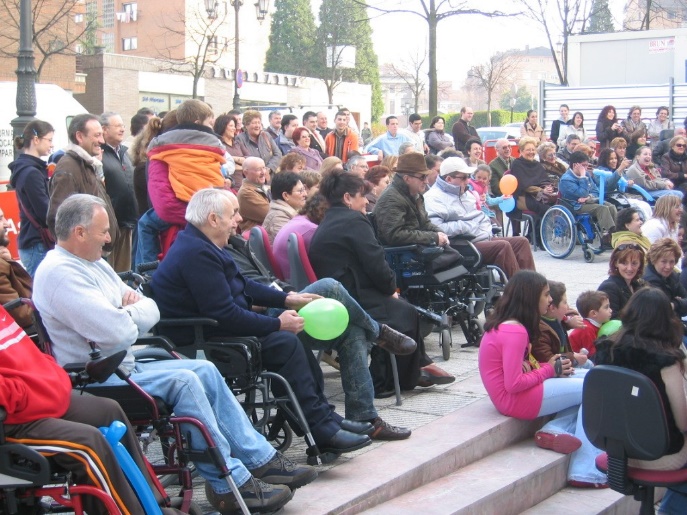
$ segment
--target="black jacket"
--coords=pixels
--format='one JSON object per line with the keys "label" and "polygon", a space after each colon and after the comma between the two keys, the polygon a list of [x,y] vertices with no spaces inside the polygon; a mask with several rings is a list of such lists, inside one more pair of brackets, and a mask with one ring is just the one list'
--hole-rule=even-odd
{"label": "black jacket", "polygon": [[679,278],[679,274],[675,271],[666,279],[658,273],[653,265],[649,264],[645,270],[643,278],[648,285],[661,289],[669,298],[677,315],[683,317],[687,315],[687,292],[681,284]]}
{"label": "black jacket", "polygon": [[[629,300],[633,293],[628,286],[623,278],[619,276],[610,276],[605,280],[601,284],[596,290],[605,292],[609,298],[609,303],[612,310],[612,319],[619,319],[621,310]],[[639,280],[633,286],[635,291],[643,285],[643,281]]]}
{"label": "black jacket", "polygon": [[48,186],[47,163],[41,159],[27,154],[21,154],[15,161],[9,164],[11,172],[10,183],[16,191],[17,198],[21,202],[20,215],[21,227],[18,239],[18,248],[27,249],[42,241],[39,233],[26,215],[24,209],[28,210],[35,221],[43,227],[47,227],[47,216],[50,196]]}
{"label": "black jacket", "polygon": [[138,209],[133,184],[133,176],[134,168],[128,155],[126,147],[120,145],[118,153],[110,145],[103,145],[103,155],[102,160],[106,191],[112,203],[119,227],[133,228],[136,224],[138,219]]}

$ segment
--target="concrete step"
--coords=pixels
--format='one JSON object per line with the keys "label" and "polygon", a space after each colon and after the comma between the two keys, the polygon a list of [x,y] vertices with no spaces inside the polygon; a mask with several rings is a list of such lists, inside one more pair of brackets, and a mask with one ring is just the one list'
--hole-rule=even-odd
{"label": "concrete step", "polygon": [[[349,461],[322,473],[317,481],[299,490],[292,501],[284,507],[283,514],[359,513],[435,481],[512,445],[527,439],[523,447],[542,456],[544,460],[564,461],[567,457],[535,448],[530,437],[542,426],[544,420],[523,421],[503,416],[497,412],[487,397],[415,430],[411,438],[405,441],[386,443]],[[488,473],[497,476],[500,472],[497,466]],[[557,489],[563,487],[565,476],[564,472]]]}
{"label": "concrete step", "polygon": [[528,439],[492,454],[433,482],[370,509],[364,513],[372,515],[395,515],[401,513],[422,513],[426,515],[455,515],[459,514],[500,515],[516,515],[549,497],[565,486],[569,457],[538,448]]}
{"label": "concrete step", "polygon": [[624,496],[610,489],[598,490],[582,490],[574,488],[565,487],[557,493],[522,513],[522,515],[577,515],[584,514],[623,515],[639,513],[640,505],[632,496]]}

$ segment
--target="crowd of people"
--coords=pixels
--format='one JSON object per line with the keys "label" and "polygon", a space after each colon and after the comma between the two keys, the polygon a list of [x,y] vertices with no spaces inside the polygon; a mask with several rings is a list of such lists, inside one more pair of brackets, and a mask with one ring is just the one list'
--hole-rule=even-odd
{"label": "crowd of people", "polygon": [[[200,100],[187,100],[168,113],[138,112],[132,120],[132,145],[126,147],[124,122],[118,113],[75,115],[68,129],[70,145],[53,153],[54,128],[43,121],[31,121],[15,144],[23,151],[10,167],[22,219],[18,243],[21,265],[1,249],[6,243],[5,221],[0,217],[0,300],[31,296],[53,340],[57,364],[88,360],[89,342],[96,342],[105,354],[126,350],[125,366],[148,393],[165,399],[178,415],[198,417],[213,435],[248,505],[257,510],[274,510],[287,503],[295,489],[316,479],[316,470],[290,462],[253,429],[213,364],[203,361],[135,363],[130,347],[162,317],[204,316],[218,320],[206,337],[254,336],[260,339],[263,367],[284,376],[292,386],[320,450],[337,454],[358,450],[376,440],[409,439],[411,430],[391,425],[378,416],[373,401],[394,393],[390,354],[396,355],[400,389],[427,388],[456,380],[427,356],[417,310],[396,293],[396,276],[385,259],[383,245],[437,245],[445,250],[432,264],[435,272],[462,263],[458,239],[470,239],[485,264],[498,266],[509,280],[503,295],[488,318],[480,349],[480,374],[497,409],[505,415],[526,419],[556,414],[534,437],[540,447],[573,454],[568,479],[574,487],[606,487],[606,477],[594,468],[595,449],[580,429],[583,374],[596,362],[614,359],[604,346],[629,348],[657,338],[630,316],[641,311],[634,299],[661,291],[676,318],[687,315],[687,274],[682,272],[682,223],[687,137],[670,123],[668,108],[661,108],[647,127],[637,105],[620,122],[612,105],[600,113],[595,133],[602,149],[597,158],[584,126],[584,116],[563,106],[548,138],[536,111],[528,111],[514,159],[511,140],[495,141],[495,158],[483,161],[484,146],[471,122],[475,111],[465,106],[448,133],[443,116],[433,118],[427,131],[416,113],[403,129],[395,115],[385,118],[386,131],[374,138],[367,126],[359,134],[347,109],[338,110],[331,129],[325,113],[307,112],[301,117],[271,111],[265,128],[260,111],[216,113]],[[609,276],[595,292],[586,292],[577,299],[577,313],[568,305],[564,285],[537,274],[529,240],[523,236],[502,237],[501,180],[508,173],[516,178],[515,208],[541,216],[562,198],[578,213],[589,213],[601,227],[603,243],[611,249]],[[298,309],[321,297],[337,299],[345,306],[350,319],[344,335],[327,342],[306,335]],[[290,233],[301,234],[318,280],[300,292],[291,286],[287,244]],[[335,352],[345,396],[345,418],[332,409],[323,390],[323,374],[311,350]],[[115,274],[163,257],[147,298],[127,287]],[[236,507],[235,499],[212,465],[198,464],[211,504],[221,511]],[[273,272],[257,261],[247,242],[247,232],[258,225],[265,229],[278,263]],[[69,410],[68,391],[54,417],[76,423],[88,446],[93,418]],[[622,183],[643,188],[651,198],[627,196],[628,207],[619,211],[599,193],[617,191]],[[52,425],[30,434],[21,427],[40,418],[19,405],[12,416],[18,437],[49,438]],[[684,356],[678,344],[661,344],[666,357],[649,376],[657,381]],[[597,341],[598,328],[611,318],[623,319],[623,331],[602,345]],[[21,342],[32,325],[30,307],[12,313]],[[2,379],[19,374],[29,365],[2,360]],[[193,335],[176,330],[169,335],[179,346],[192,341]],[[133,494],[115,477],[114,489],[125,498]],[[68,464],[86,478],[79,463]],[[676,435],[675,451],[685,448]],[[55,170],[48,175],[47,156]],[[667,497],[679,502],[679,491]],[[54,383],[65,382],[55,371]]]}

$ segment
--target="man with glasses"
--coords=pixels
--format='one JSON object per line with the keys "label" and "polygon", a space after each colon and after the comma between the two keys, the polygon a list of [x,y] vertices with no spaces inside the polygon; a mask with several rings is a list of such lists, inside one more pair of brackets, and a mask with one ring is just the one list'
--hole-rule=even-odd
{"label": "man with glasses", "polygon": [[365,175],[369,169],[369,166],[364,156],[353,156],[348,162],[346,168],[348,172],[353,174],[363,179],[365,178]]}
{"label": "man with glasses", "polygon": [[384,245],[398,246],[415,244],[424,245],[438,245],[444,248],[443,254],[431,262],[435,270],[441,270],[458,264],[463,261],[460,253],[449,246],[449,237],[430,221],[425,210],[423,194],[426,190],[430,171],[427,167],[423,154],[411,153],[399,156],[396,173],[391,183],[378,200],[374,210],[380,242]]}
{"label": "man with glasses", "polygon": [[496,140],[495,147],[497,155],[492,161],[488,163],[492,172],[490,182],[490,187],[491,191],[494,196],[501,196],[500,185],[500,181],[506,171],[510,169],[513,160],[512,157],[512,151],[510,141],[504,138]]}
{"label": "man with glasses", "polygon": [[499,266],[509,278],[518,271],[524,269],[534,270],[535,266],[528,238],[520,236],[504,238],[495,238],[492,232],[492,225],[488,216],[477,207],[477,199],[468,189],[468,178],[477,169],[467,165],[463,159],[453,156],[443,161],[440,168],[440,175],[435,184],[425,195],[426,206],[430,221],[451,237],[461,235],[474,236],[471,241],[480,252],[484,263]]}

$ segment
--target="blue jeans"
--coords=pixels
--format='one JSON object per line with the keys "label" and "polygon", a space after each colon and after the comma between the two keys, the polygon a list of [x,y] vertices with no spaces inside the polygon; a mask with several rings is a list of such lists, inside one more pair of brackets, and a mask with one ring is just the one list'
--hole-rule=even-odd
{"label": "blue jeans", "polygon": [[571,455],[568,473],[568,480],[572,480],[591,483],[607,483],[607,476],[595,468],[595,459],[602,451],[593,446],[587,437],[582,426],[582,400],[583,380],[587,369],[576,369],[575,375],[567,378],[554,378],[545,380],[543,384],[544,390],[542,405],[540,409],[539,416],[556,413],[555,418],[548,422],[541,430],[547,432],[572,434],[582,442],[581,447]]}
{"label": "blue jeans", "polygon": [[[379,334],[379,326],[348,293],[346,289],[337,281],[329,278],[319,280],[303,289],[302,293],[311,293],[340,301],[347,309],[349,316],[349,327],[338,339],[326,341],[316,340],[303,331],[298,335],[302,343],[311,349],[326,350],[336,350],[340,360],[342,385],[345,393],[345,414],[347,419],[359,421],[370,420],[377,417],[377,412],[374,406],[374,388],[368,365],[368,354],[371,347],[371,342],[376,340]],[[277,316],[282,310],[271,309],[266,313],[271,316]]]}
{"label": "blue jeans", "polygon": [[23,249],[19,248],[19,256],[22,264],[32,278],[33,278],[36,270],[41,261],[45,258],[47,251],[46,246],[41,242],[39,242],[30,247]]}
{"label": "blue jeans", "polygon": [[681,485],[674,486],[667,489],[658,511],[659,515],[684,515],[687,511],[687,484],[679,484]]}
{"label": "blue jeans", "polygon": [[[197,418],[206,427],[220,451],[237,485],[242,486],[251,476],[250,470],[255,469],[269,462],[274,456],[276,451],[252,426],[244,411],[213,364],[204,360],[185,359],[181,360],[169,360],[146,363],[137,363],[132,374],[132,379],[149,394],[160,398],[168,404],[172,405],[175,415]],[[219,477],[220,472],[212,463],[195,463],[201,475],[211,484],[214,491],[221,494],[231,491],[228,484]],[[193,426],[184,425],[184,433],[190,432],[193,449],[200,450],[207,448],[203,435]],[[113,375],[103,384],[110,385],[124,384],[122,380]]]}
{"label": "blue jeans", "polygon": [[169,228],[171,225],[163,221],[156,213],[153,209],[150,209],[139,219],[137,228],[138,234],[134,267],[139,264],[156,261],[161,251],[159,239],[160,233]]}
{"label": "blue jeans", "polygon": [[663,196],[669,195],[673,195],[677,196],[682,199],[684,195],[682,191],[678,190],[653,190],[647,192],[656,200]]}

